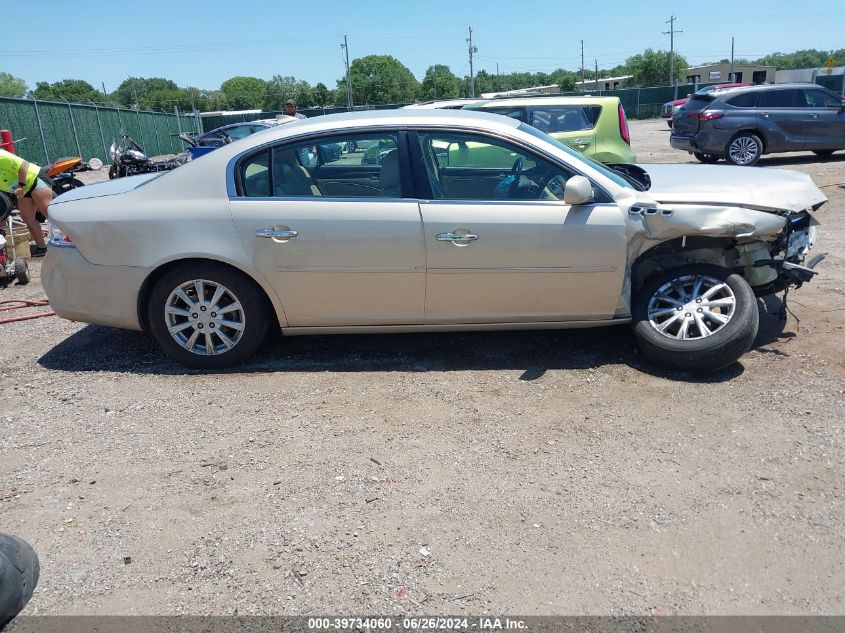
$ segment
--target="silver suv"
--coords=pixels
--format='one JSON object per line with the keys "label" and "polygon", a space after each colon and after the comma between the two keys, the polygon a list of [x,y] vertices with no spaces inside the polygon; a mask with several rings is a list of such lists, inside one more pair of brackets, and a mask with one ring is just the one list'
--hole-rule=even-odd
{"label": "silver suv", "polygon": [[845,99],[833,92],[815,84],[783,84],[742,87],[709,94],[694,94],[690,101],[674,114],[670,142],[673,148],[689,151],[701,162],[711,163],[723,158],[734,165],[754,165],[763,154],[799,151],[812,151],[820,156],[830,156],[834,151],[845,149]]}

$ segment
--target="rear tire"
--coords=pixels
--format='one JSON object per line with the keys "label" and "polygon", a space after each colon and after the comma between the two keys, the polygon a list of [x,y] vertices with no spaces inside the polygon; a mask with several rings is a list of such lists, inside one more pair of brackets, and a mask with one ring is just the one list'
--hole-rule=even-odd
{"label": "rear tire", "polygon": [[[758,308],[754,292],[744,278],[722,267],[704,264],[691,264],[666,271],[648,279],[634,300],[633,309],[634,336],[640,349],[649,360],[668,369],[690,373],[701,373],[719,370],[733,363],[749,350],[755,339],[759,324]],[[680,296],[676,291],[679,286],[686,293],[681,309],[671,302],[671,295]],[[681,326],[673,330],[687,318],[690,322],[683,335],[691,338],[679,338]],[[704,327],[713,330],[707,335],[697,323],[704,323]]]}
{"label": "rear tire", "polygon": [[755,134],[747,132],[743,132],[731,139],[726,148],[725,157],[729,163],[740,166],[751,166],[758,162],[763,152],[763,144],[761,139]]}
{"label": "rear tire", "polygon": [[177,362],[192,368],[207,370],[228,368],[243,362],[250,357],[266,339],[271,321],[268,303],[260,288],[250,279],[240,272],[212,262],[194,262],[172,269],[164,274],[153,287],[147,307],[147,316],[150,330],[163,350]]}
{"label": "rear tire", "polygon": [[721,157],[719,155],[707,153],[695,152],[693,154],[696,159],[701,162],[707,164],[711,164],[715,163],[719,161]]}

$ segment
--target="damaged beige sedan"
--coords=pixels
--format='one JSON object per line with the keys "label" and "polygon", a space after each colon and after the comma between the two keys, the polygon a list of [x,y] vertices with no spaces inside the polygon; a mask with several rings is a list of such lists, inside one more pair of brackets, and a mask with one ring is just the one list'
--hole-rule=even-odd
{"label": "damaged beige sedan", "polygon": [[785,171],[701,165],[600,166],[535,129],[510,118],[474,112],[398,110],[317,117],[261,132],[226,146],[170,172],[121,179],[67,192],[50,206],[51,234],[41,277],[54,311],[68,319],[150,332],[169,355],[187,366],[210,369],[232,366],[249,358],[276,328],[286,335],[333,333],[568,328],[633,323],[634,337],[645,355],[658,364],[680,371],[713,371],[734,362],[751,347],[758,327],[757,297],[812,280],[816,260],[805,261],[816,235],[814,211],[827,200],[806,175]]}

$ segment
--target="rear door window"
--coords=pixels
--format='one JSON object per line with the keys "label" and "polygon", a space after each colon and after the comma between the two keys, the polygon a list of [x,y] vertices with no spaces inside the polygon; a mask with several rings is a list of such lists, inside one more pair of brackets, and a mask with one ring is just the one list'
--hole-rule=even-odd
{"label": "rear door window", "polygon": [[546,133],[551,133],[590,130],[594,128],[601,113],[601,106],[595,105],[564,105],[550,106],[538,106],[532,109],[530,125]]}
{"label": "rear door window", "polygon": [[788,108],[807,107],[801,90],[795,89],[781,89],[779,90],[765,90],[760,92],[759,97],[759,108]]}

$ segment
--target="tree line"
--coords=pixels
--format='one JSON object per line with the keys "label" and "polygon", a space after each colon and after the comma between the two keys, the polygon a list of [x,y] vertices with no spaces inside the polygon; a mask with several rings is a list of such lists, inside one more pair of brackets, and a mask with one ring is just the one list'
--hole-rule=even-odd
{"label": "tree line", "polygon": [[[227,79],[215,90],[178,86],[174,81],[163,78],[127,78],[113,92],[105,94],[84,80],[67,79],[52,83],[39,81],[31,91],[23,80],[5,72],[0,72],[0,95],[82,103],[113,104],[157,110],[205,111],[249,109],[282,110],[286,101],[294,101],[300,108],[343,106],[347,103],[346,77],[338,79],[333,89],[320,82],[314,85],[290,75],[275,75],[269,80],[248,76],[238,76]],[[349,65],[353,101],[356,105],[401,103],[468,97],[472,93],[470,76],[458,77],[447,65],[435,64],[429,67],[421,81],[395,57],[388,55],[369,55],[355,60]],[[672,58],[675,77],[684,77],[688,66],[684,57],[676,53],[673,58],[667,51],[648,49],[630,57],[622,65],[598,70],[598,77],[632,76],[631,86],[667,85],[670,76],[669,67]],[[475,95],[544,85],[557,85],[565,92],[575,91],[582,73],[560,68],[550,72],[514,72],[496,75],[481,69],[474,78]],[[845,65],[845,49],[830,51],[809,49],[790,53],[773,53],[755,60],[737,59],[736,64],[772,65],[780,69],[820,67],[831,57],[835,65]],[[584,69],[583,76],[587,82],[597,79],[594,69]]]}

